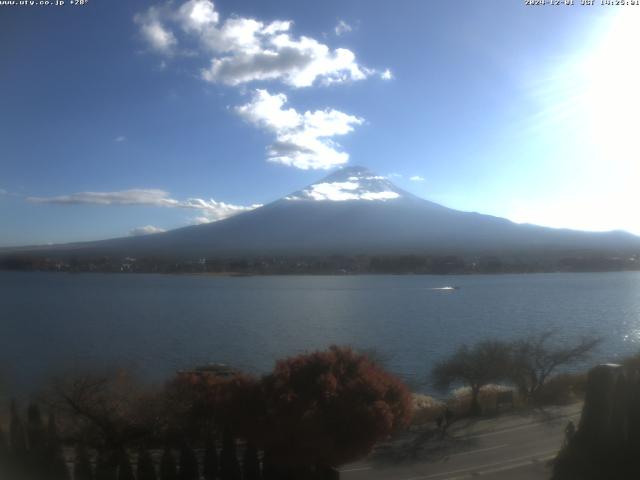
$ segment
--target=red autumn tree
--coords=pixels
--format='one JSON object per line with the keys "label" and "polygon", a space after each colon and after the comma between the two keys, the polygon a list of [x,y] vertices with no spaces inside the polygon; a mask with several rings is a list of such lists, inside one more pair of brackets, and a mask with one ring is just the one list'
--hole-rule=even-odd
{"label": "red autumn tree", "polygon": [[269,458],[278,465],[290,467],[305,466],[329,467],[352,461],[370,452],[376,442],[387,437],[394,431],[407,425],[411,415],[410,393],[401,381],[378,366],[367,357],[348,348],[332,346],[329,350],[296,356],[279,361],[273,372],[262,379],[260,391],[263,414],[255,423],[254,439],[268,452]]}
{"label": "red autumn tree", "polygon": [[225,376],[200,372],[185,372],[180,374],[167,384],[165,390],[165,409],[168,422],[170,436],[179,436],[207,441],[215,430],[220,434],[225,427],[230,429],[236,434],[247,430],[247,424],[252,422],[257,408],[254,404],[260,401],[256,393],[258,382],[251,376],[238,372]]}

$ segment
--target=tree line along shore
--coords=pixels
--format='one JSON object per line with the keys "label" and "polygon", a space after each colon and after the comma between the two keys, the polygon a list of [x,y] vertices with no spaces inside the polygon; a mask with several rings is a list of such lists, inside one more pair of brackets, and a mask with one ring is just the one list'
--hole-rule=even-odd
{"label": "tree line along shore", "polygon": [[25,271],[132,273],[195,273],[227,275],[348,274],[435,274],[439,275],[464,274],[573,272],[640,271],[640,252],[603,253],[599,252],[562,252],[558,253],[530,253],[466,255],[354,255],[294,256],[218,257],[181,258],[159,257],[83,256],[68,255],[42,256],[25,253],[13,253],[0,256],[0,270]]}

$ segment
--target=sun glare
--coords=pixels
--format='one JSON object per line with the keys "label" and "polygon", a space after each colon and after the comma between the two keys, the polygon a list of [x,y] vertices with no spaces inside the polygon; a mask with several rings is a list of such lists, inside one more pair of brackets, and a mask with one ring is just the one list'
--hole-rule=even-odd
{"label": "sun glare", "polygon": [[640,220],[634,222],[629,220],[637,218],[636,205],[640,203],[640,190],[637,186],[640,176],[640,62],[636,48],[640,43],[640,13],[625,8],[605,16],[593,35],[582,43],[571,58],[566,57],[554,66],[544,82],[533,87],[531,92],[539,106],[538,112],[529,122],[538,139],[554,137],[555,167],[561,169],[574,180],[567,183],[562,191],[543,199],[533,208],[515,208],[511,218],[552,226],[569,226],[573,228],[594,230],[624,229],[640,234]]}
{"label": "sun glare", "polygon": [[611,18],[602,37],[595,42],[593,52],[585,61],[582,66],[585,83],[582,92],[582,106],[588,126],[589,142],[594,149],[592,160],[595,164],[595,174],[603,180],[604,194],[609,196],[607,203],[612,207],[605,216],[611,223],[607,227],[619,227],[625,224],[636,232],[640,232],[640,224],[631,225],[630,218],[637,218],[636,208],[640,200],[640,195],[637,183],[640,178],[640,136],[639,132],[640,98],[640,64],[637,48],[640,43],[640,14],[626,9],[618,12]]}
{"label": "sun glare", "polygon": [[581,98],[583,107],[586,111],[586,120],[590,123],[591,139],[609,162],[620,162],[624,165],[637,167],[640,150],[640,136],[638,132],[640,109],[640,64],[637,47],[640,43],[640,14],[628,11],[621,11],[612,17],[602,37],[595,42],[592,53],[581,66],[584,82]]}

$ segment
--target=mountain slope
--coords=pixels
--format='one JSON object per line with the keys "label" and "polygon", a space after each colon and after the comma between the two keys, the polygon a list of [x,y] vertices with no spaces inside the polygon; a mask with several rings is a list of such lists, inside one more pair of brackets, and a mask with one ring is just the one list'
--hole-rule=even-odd
{"label": "mountain slope", "polygon": [[581,251],[627,251],[640,249],[640,238],[624,232],[593,233],[518,224],[497,217],[453,210],[417,197],[395,186],[392,182],[361,167],[350,167],[334,172],[321,181],[258,209],[210,224],[187,227],[159,234],[86,243],[62,245],[47,249],[47,254],[153,256],[187,257],[243,255],[317,255],[336,254],[455,253]]}

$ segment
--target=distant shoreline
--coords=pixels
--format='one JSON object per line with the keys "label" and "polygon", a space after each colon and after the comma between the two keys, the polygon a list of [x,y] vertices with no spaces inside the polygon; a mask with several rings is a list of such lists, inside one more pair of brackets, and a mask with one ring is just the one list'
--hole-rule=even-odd
{"label": "distant shoreline", "polygon": [[578,271],[560,270],[536,271],[482,272],[444,273],[377,272],[357,272],[341,273],[321,272],[313,273],[309,272],[273,273],[247,273],[225,272],[158,272],[146,271],[124,272],[93,270],[61,271],[51,270],[28,270],[0,269],[0,272],[23,273],[47,273],[76,275],[77,274],[105,274],[133,276],[138,275],[190,276],[199,277],[242,278],[265,277],[291,277],[295,276],[308,277],[345,277],[368,276],[435,276],[440,277],[463,276],[489,276],[522,275],[561,274],[582,274],[609,273],[640,272],[640,269],[602,270],[582,270]]}
{"label": "distant shoreline", "polygon": [[187,258],[112,256],[43,256],[24,254],[0,256],[0,270],[26,271],[134,273],[192,274],[233,277],[275,275],[350,275],[373,274],[410,275],[454,275],[549,273],[560,273],[640,271],[640,252],[625,253],[571,252],[524,252],[514,253],[504,252],[500,254],[455,255],[451,254],[431,255],[427,254],[347,255],[224,257],[203,257]]}

